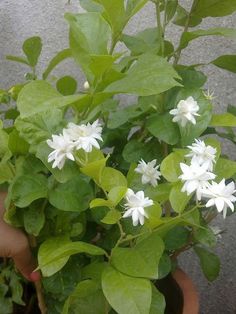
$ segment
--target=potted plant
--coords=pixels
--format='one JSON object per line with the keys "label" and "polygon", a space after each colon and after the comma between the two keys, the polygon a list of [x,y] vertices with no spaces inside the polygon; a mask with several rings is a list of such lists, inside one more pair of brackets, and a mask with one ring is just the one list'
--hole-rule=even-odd
{"label": "potted plant", "polygon": [[[185,283],[177,286],[170,274],[178,281],[184,276],[177,267],[177,257],[183,251],[192,248],[198,256],[204,274],[210,282],[217,277],[220,267],[219,259],[212,251],[216,243],[216,234],[209,224],[219,212],[225,217],[233,212],[236,199],[233,179],[236,172],[236,162],[222,155],[219,137],[223,137],[235,143],[235,137],[232,128],[236,126],[236,109],[230,105],[224,114],[213,114],[214,101],[212,95],[203,89],[207,78],[201,70],[204,64],[185,65],[179,63],[181,53],[191,41],[200,36],[214,35],[235,37],[235,29],[223,28],[189,30],[208,16],[222,16],[232,14],[236,9],[235,1],[192,1],[191,9],[187,11],[175,0],[152,0],[158,25],[131,36],[124,32],[129,20],[149,1],[145,0],[81,0],[80,5],[85,9],[84,13],[76,14],[66,13],[65,18],[69,25],[69,47],[59,52],[41,75],[37,70],[37,64],[42,48],[40,37],[32,37],[23,42],[23,56],[6,56],[10,60],[23,63],[29,67],[25,82],[11,87],[8,91],[1,91],[1,102],[6,104],[0,131],[0,181],[2,188],[8,190],[5,206],[5,221],[12,225],[23,229],[29,238],[38,261],[38,267],[42,274],[42,287],[37,285],[40,313],[106,313],[133,314],[166,313],[168,295],[182,294],[186,290]],[[5,261],[2,267],[2,300],[8,299],[7,314],[12,312],[12,301],[22,304],[21,297],[26,303],[23,313],[29,313],[34,300],[28,301],[12,265]],[[76,80],[67,75],[55,80],[52,74],[55,67],[67,58],[74,58],[86,77],[83,87],[78,90]],[[165,38],[166,26],[176,24],[184,27],[177,48]],[[211,64],[235,73],[235,55],[225,55],[213,60]],[[137,95],[136,101],[124,107],[119,104],[119,94]],[[178,309],[175,305],[169,313],[190,313],[180,300]],[[8,279],[16,275],[18,299]],[[118,42],[122,42],[126,48],[120,51],[115,49]],[[166,292],[171,281],[177,292]],[[223,127],[226,132],[220,133],[217,127]],[[23,282],[25,290],[31,285]]]}

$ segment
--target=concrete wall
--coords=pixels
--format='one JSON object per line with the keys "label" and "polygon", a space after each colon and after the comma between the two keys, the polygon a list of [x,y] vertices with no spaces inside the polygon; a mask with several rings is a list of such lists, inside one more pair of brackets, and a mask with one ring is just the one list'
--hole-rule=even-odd
{"label": "concrete wall", "polygon": [[[42,37],[44,46],[38,70],[40,74],[58,50],[68,47],[67,32],[68,28],[63,16],[65,11],[76,12],[81,11],[78,0],[71,0],[71,5],[66,4],[66,0],[0,0],[0,88],[5,88],[24,80],[24,75],[27,70],[25,66],[10,62],[5,60],[4,56],[8,54],[19,55],[22,43],[27,37],[38,35]],[[194,279],[199,289],[201,300],[201,314],[236,314],[236,265],[235,261],[236,255],[236,234],[235,230],[236,220],[236,214],[224,220],[220,217],[213,223],[226,231],[218,242],[217,249],[222,261],[222,267],[219,279],[211,284],[206,281],[201,273],[197,260],[191,252],[187,253],[180,262]],[[186,60],[186,63],[195,63],[208,62],[223,54],[236,53],[236,43],[222,37],[208,37],[195,40],[184,52],[181,61]],[[221,112],[227,104],[235,104],[236,98],[236,76],[212,66],[207,66],[204,71],[210,76],[206,87],[215,93],[216,99],[214,100],[216,112]],[[152,4],[148,4],[145,9],[133,20],[127,28],[127,33],[134,33],[144,28],[155,24],[154,9]],[[201,28],[217,27],[236,27],[236,15],[227,17],[214,19],[208,18],[203,21]],[[82,74],[72,61],[66,61],[55,70],[54,74],[60,77],[66,73],[74,76],[79,79],[79,84],[83,84],[84,79]],[[180,31],[179,27],[175,26],[167,31],[167,36],[177,42]],[[236,150],[234,146],[224,142],[224,151],[230,154],[232,159],[236,159]],[[190,0],[179,1],[187,8],[191,2]]]}

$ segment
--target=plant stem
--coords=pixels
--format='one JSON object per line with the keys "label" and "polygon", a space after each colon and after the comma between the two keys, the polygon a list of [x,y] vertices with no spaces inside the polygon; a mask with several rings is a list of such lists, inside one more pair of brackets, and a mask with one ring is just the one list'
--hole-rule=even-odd
{"label": "plant stem", "polygon": [[191,7],[190,11],[187,17],[183,32],[182,33],[180,39],[179,45],[177,49],[176,50],[175,58],[174,59],[174,63],[172,64],[177,65],[181,55],[181,53],[184,48],[181,48],[181,39],[184,33],[188,31],[189,26],[192,13],[196,5],[198,0],[194,0]]}
{"label": "plant stem", "polygon": [[35,281],[35,286],[38,302],[38,304],[41,314],[45,314],[47,313],[47,309],[43,294],[42,286],[41,281],[37,281],[36,283]]}
{"label": "plant stem", "polygon": [[157,24],[158,36],[160,43],[160,52],[163,57],[164,53],[164,34],[161,22],[160,5],[160,0],[158,0],[155,2],[156,14]]}

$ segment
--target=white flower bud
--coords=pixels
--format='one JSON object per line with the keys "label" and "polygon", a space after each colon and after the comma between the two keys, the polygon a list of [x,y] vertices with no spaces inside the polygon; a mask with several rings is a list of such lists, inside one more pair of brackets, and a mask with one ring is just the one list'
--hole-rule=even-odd
{"label": "white flower bud", "polygon": [[83,86],[85,90],[88,90],[90,87],[88,80],[87,82],[86,80]]}

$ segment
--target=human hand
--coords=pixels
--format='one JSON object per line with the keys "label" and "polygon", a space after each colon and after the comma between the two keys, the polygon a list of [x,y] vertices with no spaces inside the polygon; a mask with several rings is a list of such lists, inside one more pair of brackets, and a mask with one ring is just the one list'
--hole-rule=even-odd
{"label": "human hand", "polygon": [[9,225],[4,221],[3,217],[5,209],[4,208],[4,200],[6,196],[6,192],[0,192],[0,257],[11,257],[14,261],[16,267],[26,279],[32,281],[36,281],[40,280],[40,273],[37,271],[33,271],[37,266],[31,252],[28,240],[25,234],[19,229],[13,227]]}

